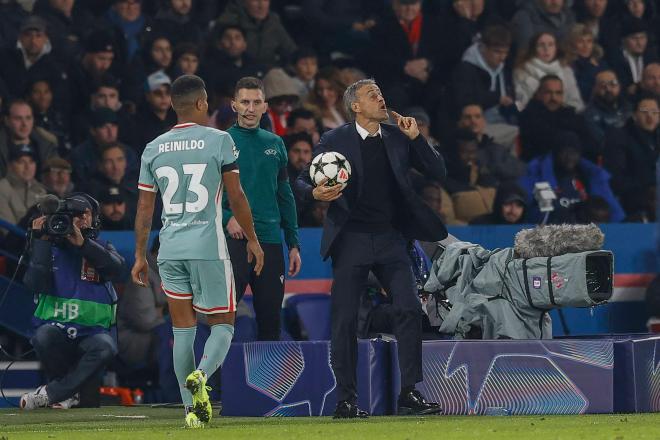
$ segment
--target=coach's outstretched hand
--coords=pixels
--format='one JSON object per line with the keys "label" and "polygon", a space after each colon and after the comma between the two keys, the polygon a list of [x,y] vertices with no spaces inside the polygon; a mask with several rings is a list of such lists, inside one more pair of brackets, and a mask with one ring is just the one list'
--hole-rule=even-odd
{"label": "coach's outstretched hand", "polygon": [[264,253],[258,241],[256,240],[248,240],[247,245],[247,259],[248,263],[252,263],[253,259],[256,259],[254,270],[257,276],[259,276],[263,268],[264,262]]}
{"label": "coach's outstretched hand", "polygon": [[314,199],[328,202],[333,201],[337,199],[341,196],[342,186],[338,184],[333,186],[327,186],[328,178],[325,178],[313,189],[312,194]]}
{"label": "coach's outstretched hand", "polygon": [[416,139],[420,133],[417,124],[416,119],[412,117],[405,117],[392,110],[390,110],[391,115],[394,117],[400,130],[408,137],[412,140]]}

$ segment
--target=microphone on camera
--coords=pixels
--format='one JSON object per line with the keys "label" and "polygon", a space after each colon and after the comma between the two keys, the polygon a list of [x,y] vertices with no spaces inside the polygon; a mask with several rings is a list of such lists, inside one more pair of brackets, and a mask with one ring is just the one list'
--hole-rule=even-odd
{"label": "microphone on camera", "polygon": [[60,199],[56,196],[51,194],[47,194],[49,195],[44,196],[42,200],[38,204],[38,208],[42,213],[46,215],[56,213],[60,205]]}

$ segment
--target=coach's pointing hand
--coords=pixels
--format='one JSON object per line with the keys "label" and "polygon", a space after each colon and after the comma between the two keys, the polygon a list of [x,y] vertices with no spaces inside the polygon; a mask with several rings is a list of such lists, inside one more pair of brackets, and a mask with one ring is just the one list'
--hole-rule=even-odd
{"label": "coach's pointing hand", "polygon": [[420,133],[415,118],[411,117],[405,117],[392,110],[389,111],[395,119],[399,128],[409,139],[413,140],[417,138]]}
{"label": "coach's pointing hand", "polygon": [[333,186],[327,186],[328,179],[326,178],[317,185],[313,190],[312,194],[314,199],[328,202],[333,201],[337,199],[341,196],[342,186],[338,184]]}

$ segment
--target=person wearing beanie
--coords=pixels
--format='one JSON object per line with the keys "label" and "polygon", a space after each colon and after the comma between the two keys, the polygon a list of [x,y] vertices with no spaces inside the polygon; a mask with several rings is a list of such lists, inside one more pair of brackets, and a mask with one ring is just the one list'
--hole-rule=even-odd
{"label": "person wearing beanie", "polygon": [[287,119],[291,111],[300,101],[300,97],[294,80],[281,68],[274,68],[267,73],[263,80],[268,106],[267,115],[270,123],[271,131],[280,136],[284,136],[287,131]]}

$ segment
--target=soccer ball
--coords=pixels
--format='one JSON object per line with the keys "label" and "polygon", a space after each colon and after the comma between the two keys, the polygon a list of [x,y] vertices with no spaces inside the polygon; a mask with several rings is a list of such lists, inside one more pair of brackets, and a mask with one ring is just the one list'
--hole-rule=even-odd
{"label": "soccer ball", "polygon": [[317,155],[313,160],[310,167],[310,176],[315,187],[319,185],[324,179],[328,179],[326,186],[342,185],[342,189],[346,187],[351,174],[351,166],[347,159],[341,154],[337,152],[327,152]]}

